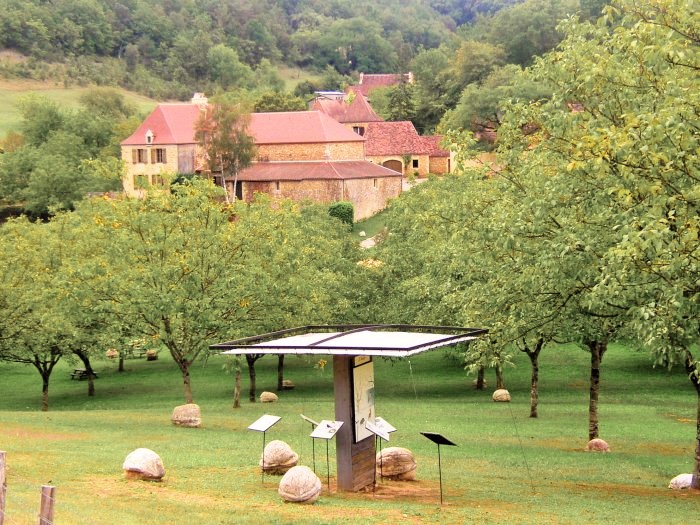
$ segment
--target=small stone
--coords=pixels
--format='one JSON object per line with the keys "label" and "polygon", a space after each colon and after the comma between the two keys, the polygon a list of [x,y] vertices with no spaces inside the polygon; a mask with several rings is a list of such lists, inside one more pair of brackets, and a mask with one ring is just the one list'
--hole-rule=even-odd
{"label": "small stone", "polygon": [[366,237],[366,232],[364,231],[360,231],[359,234],[360,237]]}
{"label": "small stone", "polygon": [[317,500],[321,492],[322,485],[320,480],[312,470],[305,466],[295,466],[288,471],[282,478],[279,485],[278,490],[279,495],[287,502],[303,503],[312,504]]}
{"label": "small stone", "polygon": [[668,488],[676,490],[680,490],[690,488],[692,483],[692,479],[693,475],[691,474],[680,474],[672,479],[669,484]]}
{"label": "small stone", "polygon": [[290,390],[295,388],[295,383],[294,385],[293,381],[286,379],[288,380],[283,380],[282,385],[282,389],[285,390]]}
{"label": "small stone", "polygon": [[171,416],[171,420],[174,425],[193,428],[197,428],[201,426],[201,413],[199,405],[192,403],[175,407]]}
{"label": "small stone", "polygon": [[272,440],[265,448],[259,463],[264,472],[272,474],[283,474],[296,465],[298,461],[299,457],[286,442],[279,440]]}
{"label": "small stone", "polygon": [[265,391],[261,393],[260,397],[260,401],[263,403],[270,403],[278,401],[278,397],[275,393],[266,391]]}
{"label": "small stone", "polygon": [[610,452],[610,448],[607,442],[602,439],[594,438],[588,442],[586,449],[587,451],[602,452]]}
{"label": "small stone", "polygon": [[126,458],[122,467],[127,478],[151,481],[160,481],[166,473],[161,458],[153,451],[146,448],[138,448],[130,453]]}
{"label": "small stone", "polygon": [[399,447],[389,447],[376,454],[376,471],[379,476],[393,480],[408,481],[415,479],[417,465],[411,451],[405,448]]}
{"label": "small stone", "polygon": [[493,393],[492,398],[494,402],[509,402],[511,401],[511,397],[509,391],[505,389],[498,389]]}

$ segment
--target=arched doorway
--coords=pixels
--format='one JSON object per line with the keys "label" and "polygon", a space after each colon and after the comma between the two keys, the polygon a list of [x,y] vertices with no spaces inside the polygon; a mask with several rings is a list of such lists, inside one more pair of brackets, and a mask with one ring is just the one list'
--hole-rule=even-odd
{"label": "arched doorway", "polygon": [[383,161],[382,166],[383,166],[397,172],[402,173],[403,173],[403,169],[402,168],[403,166],[401,161],[397,160],[388,160],[384,162]]}

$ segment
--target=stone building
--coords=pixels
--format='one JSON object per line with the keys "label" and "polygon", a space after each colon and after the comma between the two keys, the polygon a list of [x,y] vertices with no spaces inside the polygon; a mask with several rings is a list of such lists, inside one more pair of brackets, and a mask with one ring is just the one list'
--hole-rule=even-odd
{"label": "stone building", "polygon": [[[230,195],[248,201],[258,192],[268,193],[273,199],[309,200],[325,203],[340,201],[352,201],[355,211],[355,219],[359,220],[373,215],[385,207],[389,199],[396,197],[401,193],[402,178],[400,173],[368,161],[365,157],[365,138],[354,132],[324,113],[316,111],[251,114],[248,130],[257,147],[257,157],[252,166],[239,173],[235,184],[233,179],[224,181]],[[145,187],[160,183],[163,174],[205,172],[195,135],[197,125],[205,101],[193,99],[191,104],[161,104],[150,114],[133,134],[121,143],[122,157],[126,165],[123,187],[128,196],[141,196]]]}

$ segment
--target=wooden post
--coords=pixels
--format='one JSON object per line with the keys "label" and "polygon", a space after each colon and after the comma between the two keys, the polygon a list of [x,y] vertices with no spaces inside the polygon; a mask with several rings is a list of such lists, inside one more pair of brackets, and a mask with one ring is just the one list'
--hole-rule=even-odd
{"label": "wooden post", "polygon": [[5,516],[6,489],[6,485],[5,466],[6,455],[5,451],[0,451],[0,525],[3,525]]}
{"label": "wooden post", "polygon": [[336,435],[337,479],[337,489],[344,491],[359,491],[372,485],[374,481],[375,457],[375,443],[374,434],[358,442],[354,442],[355,414],[355,408],[353,392],[353,357],[336,355],[333,362],[334,378],[335,412],[335,420],[345,422]]}
{"label": "wooden post", "polygon": [[39,525],[53,525],[54,514],[55,490],[55,486],[42,485],[41,498],[41,504],[39,520]]}

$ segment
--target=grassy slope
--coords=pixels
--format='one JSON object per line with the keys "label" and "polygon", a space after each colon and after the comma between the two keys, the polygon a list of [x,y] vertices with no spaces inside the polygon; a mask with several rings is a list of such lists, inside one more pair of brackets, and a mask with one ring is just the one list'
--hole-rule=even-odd
{"label": "grassy slope", "polygon": [[[92,88],[86,87],[79,87],[63,88],[58,84],[49,82],[45,83],[23,80],[0,80],[0,138],[10,131],[18,130],[21,120],[19,105],[20,99],[30,93],[35,93],[46,97],[54,101],[64,108],[78,108],[80,96]],[[157,102],[146,97],[123,90],[114,88],[124,95],[127,101],[135,105],[140,112],[147,112],[154,108]]]}
{"label": "grassy slope", "polygon": [[[302,413],[314,419],[333,419],[332,370],[316,371],[311,361],[288,357],[286,374],[298,387],[283,393],[277,405],[243,403],[240,410],[230,409],[232,377],[222,373],[220,356],[193,368],[193,389],[203,412],[204,428],[197,430],[174,428],[168,423],[172,407],[182,402],[179,374],[167,356],[155,362],[127,361],[127,373],[117,373],[113,362],[98,362],[97,397],[86,398],[86,382],[70,381],[68,363],[55,371],[51,386],[51,413],[38,413],[40,383],[38,374],[30,368],[0,363],[0,448],[8,452],[8,514],[11,523],[31,523],[37,513],[39,486],[49,481],[57,487],[56,520],[60,523],[313,523],[656,523],[687,523],[697,511],[698,495],[667,490],[669,478],[692,469],[696,397],[683,373],[651,369],[645,356],[614,347],[604,359],[600,410],[601,436],[611,442],[612,454],[583,453],[587,436],[588,354],[578,349],[563,347],[542,352],[540,419],[529,419],[529,370],[526,358],[517,356],[517,368],[506,370],[507,385],[514,399],[510,404],[493,404],[489,392],[476,392],[460,367],[439,350],[407,361],[376,362],[377,412],[398,428],[389,445],[411,448],[418,462],[418,482],[381,484],[376,494],[328,494],[325,488],[325,455],[322,442],[316,445],[317,472],[324,483],[324,495],[313,508],[282,504],[276,492],[278,478],[266,477],[262,483],[257,465],[263,436],[245,428],[265,412],[284,418],[267,433],[267,440],[284,439],[300,454],[302,464],[312,465],[309,427],[298,416]],[[136,447],[150,447],[162,456],[167,472],[164,483],[126,482],[120,471],[122,460]],[[440,507],[436,448],[418,432],[440,432],[460,446],[441,448],[445,505]],[[258,361],[258,391],[275,389],[277,361],[268,357]],[[335,473],[334,446],[331,442],[331,475]]]}

